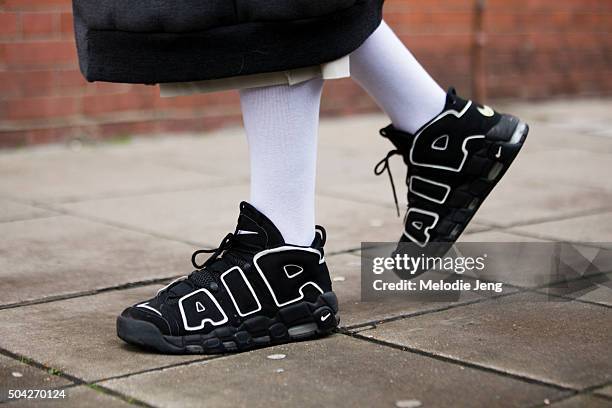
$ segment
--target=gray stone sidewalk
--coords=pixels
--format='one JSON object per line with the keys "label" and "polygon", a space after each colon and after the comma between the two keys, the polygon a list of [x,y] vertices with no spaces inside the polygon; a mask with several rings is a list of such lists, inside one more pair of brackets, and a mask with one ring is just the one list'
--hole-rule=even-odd
{"label": "gray stone sidewalk", "polygon": [[[239,200],[248,199],[248,153],[242,129],[229,129],[202,136],[181,136],[121,141],[96,145],[47,146],[0,152],[0,403],[13,406],[97,407],[101,406],[208,407],[332,406],[353,407],[488,407],[497,406],[612,407],[612,290],[607,286],[552,302],[542,300],[554,291],[549,282],[530,285],[524,271],[504,278],[511,284],[500,296],[469,295],[448,303],[396,301],[377,304],[360,302],[360,241],[394,241],[402,232],[386,177],[376,178],[371,170],[390,147],[376,132],[387,122],[380,114],[324,120],[321,126],[317,218],[328,230],[327,258],[341,303],[342,329],[324,340],[297,343],[230,356],[170,356],[147,353],[124,344],[115,336],[115,317],[124,307],[150,295],[169,279],[190,272],[190,254],[195,248],[216,247],[221,238],[234,228]],[[586,242],[585,251],[611,246],[612,232],[612,100],[562,100],[501,106],[526,118],[533,128],[525,149],[466,232],[462,241],[489,242],[559,241]],[[65,389],[67,399],[48,401],[8,401],[9,389],[59,389]],[[392,164],[400,197],[405,197],[404,170],[399,159]],[[273,352],[287,355],[280,361],[266,358]]]}

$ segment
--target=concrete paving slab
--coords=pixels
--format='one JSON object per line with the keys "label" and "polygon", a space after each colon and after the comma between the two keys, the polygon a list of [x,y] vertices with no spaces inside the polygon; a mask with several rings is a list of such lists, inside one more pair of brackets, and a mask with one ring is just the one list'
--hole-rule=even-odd
{"label": "concrete paving slab", "polygon": [[[355,199],[361,202],[369,202],[387,206],[391,211],[395,211],[392,192],[387,173],[377,177],[374,173],[374,167],[393,147],[387,140],[378,135],[378,131],[387,120],[382,116],[375,116],[367,115],[355,121],[345,120],[338,120],[327,122],[321,127],[319,147],[317,188],[319,193],[335,197]],[[400,207],[405,210],[407,189],[404,181],[406,177],[406,166],[398,155],[392,159],[390,163],[396,186]]]}
{"label": "concrete paving slab", "polygon": [[580,215],[599,210],[604,211],[610,208],[612,201],[612,193],[604,191],[595,190],[591,188],[572,185],[555,184],[535,179],[527,180],[520,178],[514,178],[508,180],[504,179],[496,188],[482,205],[474,219],[478,223],[498,227],[507,227],[563,218]]}
{"label": "concrete paving slab", "polygon": [[128,345],[116,336],[116,316],[126,307],[153,296],[161,286],[154,285],[127,290],[108,292],[96,295],[10,309],[0,311],[0,325],[3,329],[3,334],[0,338],[0,347],[26,357],[87,381],[93,381],[203,358],[205,356],[175,356],[150,353]]}
{"label": "concrete paving slab", "polygon": [[8,390],[45,389],[57,388],[71,384],[71,382],[59,376],[50,374],[46,371],[28,365],[18,360],[0,354],[0,402],[6,401],[9,395]]}
{"label": "concrete paving slab", "polygon": [[[105,152],[114,157],[144,161],[180,169],[220,176],[234,180],[248,181],[250,176],[248,147],[244,129],[234,127],[208,133],[204,136],[200,135],[184,135],[152,141],[136,140],[126,146],[106,146]],[[382,115],[361,115],[349,118],[327,118],[321,124],[319,135],[318,164],[318,178],[319,186],[336,187],[338,183],[329,183],[330,180],[338,181],[337,176],[342,180],[347,180],[356,186],[361,185],[358,189],[363,190],[364,175],[374,185],[379,185],[382,191],[389,194],[384,197],[387,204],[390,196],[386,179],[377,179],[373,173],[373,167],[391,148],[390,144],[378,135],[378,130],[387,119]],[[406,168],[398,158],[398,178],[404,179]],[[357,192],[355,197],[366,196]],[[232,165],[226,166],[229,161]]]}
{"label": "concrete paving slab", "polygon": [[203,246],[215,247],[227,233],[234,230],[239,211],[239,202],[248,199],[248,186],[244,185],[152,194],[138,197],[125,197],[66,204],[62,208],[78,215],[93,216],[97,218],[117,223],[140,230],[162,235],[179,240],[185,240],[199,244]]}
{"label": "concrete paving slab", "polygon": [[[518,235],[502,231],[494,230],[461,236],[460,243],[480,243],[490,251],[491,247],[494,251],[490,253],[489,259],[494,262],[498,255],[500,262],[489,264],[486,270],[479,276],[488,280],[507,283],[524,288],[533,288],[543,286],[552,283],[560,283],[577,279],[581,276],[586,276],[603,273],[612,270],[612,251],[583,245],[577,245],[556,244],[561,253],[555,254],[555,247],[541,245],[545,240]],[[509,255],[509,251],[516,251],[516,256]],[[500,243],[499,247],[492,246],[491,243]],[[511,268],[503,268],[509,265],[513,258]],[[478,277],[468,273],[464,276]],[[517,245],[508,245],[504,243],[517,243]],[[496,258],[492,257],[497,252]]]}
{"label": "concrete paving slab", "polygon": [[370,113],[341,118],[327,118],[322,120],[319,135],[319,142],[320,150],[331,148],[347,150],[353,152],[365,152],[372,149],[378,153],[383,152],[385,153],[392,149],[392,144],[386,139],[379,135],[379,130],[387,126],[390,122],[387,116],[381,113]]}
{"label": "concrete paving slab", "polygon": [[569,147],[568,148],[531,153],[528,152],[520,155],[507,174],[517,180],[524,180],[524,184],[531,180],[538,180],[552,184],[569,185],[581,188],[589,188],[607,192],[612,191],[612,179],[601,176],[610,173],[611,154],[603,152],[595,152],[580,150]]}
{"label": "concrete paving slab", "polygon": [[[419,400],[423,406],[439,406],[504,407],[529,405],[561,394],[557,390],[478,370],[471,369],[340,335],[335,335],[325,339],[270,348],[191,365],[114,380],[101,383],[106,387],[135,397],[146,402],[167,407],[259,407],[282,406],[316,407],[325,406],[370,407],[394,406],[399,400]],[[272,360],[266,357],[274,353],[286,354],[286,359]]]}
{"label": "concrete paving slab", "polygon": [[612,248],[611,239],[612,241],[612,212],[606,212],[604,213],[590,215],[563,220],[546,222],[530,225],[511,228],[507,231],[527,234],[534,237],[559,241],[570,242],[592,242],[607,248]]}
{"label": "concrete paving slab", "polygon": [[208,175],[218,176],[226,180],[248,182],[250,176],[248,147],[244,130],[240,127],[231,127],[215,131],[197,134],[176,135],[151,141],[146,139],[136,139],[126,146],[104,146],[105,152],[113,157],[151,163],[176,169]]}
{"label": "concrete paving slab", "polygon": [[[386,207],[387,212],[395,213],[395,206],[391,187],[387,174],[376,177],[373,170],[377,162],[386,155],[386,151],[367,150],[363,152],[357,152],[335,148],[320,149],[318,164],[317,192],[322,195],[355,200],[361,202],[378,204]],[[401,211],[405,211],[407,199],[407,188],[404,181],[406,176],[406,167],[400,159],[391,161],[392,170]]]}
{"label": "concrete paving slab", "polygon": [[600,395],[607,397],[612,398],[612,384],[601,388],[597,389],[593,391],[595,394]]}
{"label": "concrete paving slab", "polygon": [[65,389],[65,398],[39,400],[17,400],[7,403],[6,407],[37,407],[42,406],[46,408],[97,408],[101,407],[118,408],[123,408],[135,406],[115,396],[113,396],[87,386],[80,386]]}
{"label": "concrete paving slab", "polygon": [[0,223],[3,222],[17,221],[21,220],[37,218],[55,215],[57,213],[26,204],[0,198]]}
{"label": "concrete paving slab", "polygon": [[612,401],[592,395],[586,394],[582,394],[550,404],[549,406],[555,408],[581,408],[585,407],[594,408],[608,408],[612,405]]}
{"label": "concrete paving slab", "polygon": [[471,233],[463,233],[457,242],[461,243],[465,242],[482,243],[493,243],[497,242],[502,243],[510,243],[515,242],[519,243],[524,242],[547,242],[546,240],[525,236],[510,233],[504,230],[491,230]]}
{"label": "concrete paving slab", "polygon": [[46,203],[74,201],[96,198],[136,194],[154,191],[178,190],[190,187],[207,187],[224,183],[222,178],[137,160],[132,157],[118,158],[105,154],[104,149],[88,148],[78,151],[72,151],[65,148],[54,147],[30,152],[26,150],[4,155],[0,161],[0,194],[20,199]]}
{"label": "concrete paving slab", "polygon": [[[423,295],[401,298],[386,299],[378,302],[363,302],[361,296],[361,262],[359,257],[353,254],[340,254],[326,257],[332,280],[333,289],[339,298],[341,327],[355,327],[377,322],[396,317],[436,310],[447,307],[471,302],[486,295],[474,292],[463,293],[458,297],[451,296],[448,301],[443,301],[442,295],[428,299]],[[432,271],[423,275],[422,279],[445,279],[446,275]],[[509,292],[514,289],[506,288]]]}
{"label": "concrete paving slab", "polygon": [[[589,129],[577,129],[549,122],[535,121],[530,122],[531,129],[528,141],[525,146],[523,152],[527,153],[547,151],[569,148],[598,153],[612,153],[612,144],[610,137],[605,128],[597,127]],[[588,123],[588,119],[584,121]]]}
{"label": "concrete paving slab", "polygon": [[379,340],[489,367],[502,371],[578,389],[582,389],[612,380],[612,356],[609,352],[612,347],[612,309],[578,302],[549,302],[546,296],[531,293],[513,295],[436,313],[381,324],[377,328],[361,332]]}
{"label": "concrete paving slab", "polygon": [[144,280],[176,276],[191,271],[190,256],[192,248],[188,245],[69,216],[44,218],[0,224],[0,303],[2,305],[54,296],[84,292]]}
{"label": "concrete paving slab", "polygon": [[[572,98],[570,99],[560,99],[542,102],[528,103],[517,102],[500,104],[498,108],[517,115],[536,127],[545,127],[551,129],[550,135],[557,142],[549,144],[549,149],[553,149],[558,145],[572,144],[577,145],[575,138],[579,137],[581,141],[579,148],[583,148],[585,136],[598,136],[608,134],[604,131],[611,128],[612,122],[610,115],[612,108],[612,102],[606,98]],[[559,131],[571,133],[574,139],[565,139],[557,136]]]}
{"label": "concrete paving slab", "polygon": [[571,282],[566,282],[553,285],[540,289],[539,292],[549,295],[557,295],[569,298],[596,303],[612,307],[612,273],[586,277],[580,280]]}
{"label": "concrete paving slab", "polygon": [[[238,203],[249,198],[247,185],[239,186],[219,187],[200,190],[153,194],[139,197],[125,197],[64,204],[61,208],[75,214],[88,216],[126,225],[133,228],[181,240],[186,240],[206,246],[216,246],[227,233],[234,230],[238,214]],[[393,211],[381,206],[342,199],[320,196],[317,200],[317,221],[327,229],[328,235],[327,253],[335,252],[360,247],[361,241],[396,241],[402,232],[402,222]]]}

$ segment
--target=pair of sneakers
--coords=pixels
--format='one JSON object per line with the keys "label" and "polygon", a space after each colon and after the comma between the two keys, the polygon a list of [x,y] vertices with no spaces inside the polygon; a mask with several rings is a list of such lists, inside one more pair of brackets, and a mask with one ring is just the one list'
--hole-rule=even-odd
{"label": "pair of sneakers", "polygon": [[[158,291],[155,297],[125,309],[117,319],[117,335],[126,342],[164,353],[226,353],[323,336],[333,332],[339,323],[338,302],[334,293],[324,255],[326,231],[317,225],[315,239],[309,247],[288,245],[272,222],[248,203],[242,202],[235,232],[227,235],[216,250],[202,250],[194,252],[192,260],[195,270]],[[414,243],[421,247],[441,242],[450,244],[457,240],[484,200],[503,176],[523,145],[530,128],[514,116],[498,113],[489,107],[459,98],[451,88],[443,111],[413,135],[396,129],[391,125],[381,130],[381,135],[391,141],[395,147],[375,168],[376,175],[389,170],[389,158],[400,154],[410,171],[406,179],[409,206],[404,219],[404,230],[399,241]],[[205,253],[212,254],[205,262],[199,264],[197,259]],[[397,200],[392,176],[389,172],[396,204]]]}

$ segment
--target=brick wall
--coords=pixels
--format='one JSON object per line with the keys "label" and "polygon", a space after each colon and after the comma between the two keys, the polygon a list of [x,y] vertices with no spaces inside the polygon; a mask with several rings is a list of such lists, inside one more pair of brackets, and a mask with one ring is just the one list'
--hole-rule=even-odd
{"label": "brick wall", "polygon": [[[97,138],[174,131],[198,131],[240,122],[240,112],[236,93],[232,92],[167,99],[160,99],[156,87],[84,82],[78,70],[72,31],[71,4],[69,0],[0,0],[0,146],[12,146],[80,138]],[[484,53],[486,89],[490,98],[538,98],[562,95],[612,95],[612,0],[487,0],[483,26],[487,35]],[[469,94],[471,86],[470,52],[473,40],[474,0],[387,0],[384,17],[443,86],[456,85],[462,93]],[[349,114],[376,110],[372,101],[348,79],[327,83],[322,105],[323,115]]]}

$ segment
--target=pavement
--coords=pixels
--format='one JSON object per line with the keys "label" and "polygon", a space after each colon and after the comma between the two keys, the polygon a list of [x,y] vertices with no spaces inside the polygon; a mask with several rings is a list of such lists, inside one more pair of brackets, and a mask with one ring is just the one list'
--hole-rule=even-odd
{"label": "pavement", "polygon": [[[495,406],[612,407],[612,289],[599,283],[612,276],[609,272],[579,277],[596,290],[557,296],[560,301],[545,301],[553,290],[551,281],[530,285],[508,270],[505,293],[492,296],[471,295],[446,303],[418,301],[361,302],[360,291],[360,241],[395,241],[402,231],[386,177],[374,177],[372,168],[390,147],[376,132],[387,122],[382,115],[374,114],[340,119],[323,119],[321,127],[318,184],[317,219],[328,231],[327,259],[341,304],[341,331],[322,340],[301,342],[234,355],[206,356],[168,356],[142,351],[121,342],[115,335],[115,317],[124,307],[151,295],[168,280],[191,271],[190,256],[195,248],[214,247],[235,225],[239,201],[248,198],[248,153],[242,129],[228,129],[206,134],[116,140],[91,144],[75,140],[69,144],[2,151],[0,157],[0,401],[4,406],[121,407],[132,405],[160,407],[302,407],[319,406],[364,407],[490,407]],[[585,251],[611,247],[612,237],[612,100],[575,99],[501,105],[529,121],[533,130],[522,153],[462,237],[462,241],[489,242],[561,241],[583,243]],[[8,389],[63,389],[66,398],[49,400],[8,400]],[[405,195],[401,161],[392,163],[401,198]],[[269,359],[271,354],[284,354],[283,359]]]}

